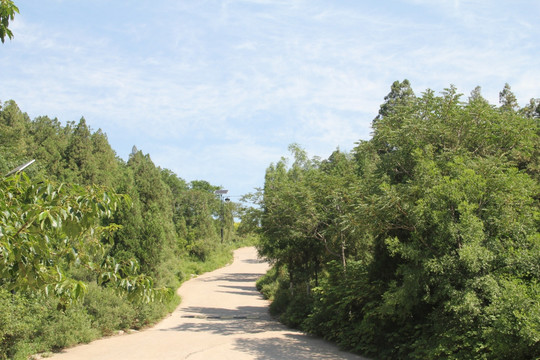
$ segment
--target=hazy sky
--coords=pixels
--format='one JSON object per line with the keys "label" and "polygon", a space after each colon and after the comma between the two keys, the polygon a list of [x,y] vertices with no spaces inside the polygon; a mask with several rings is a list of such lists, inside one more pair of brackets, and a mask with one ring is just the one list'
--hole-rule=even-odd
{"label": "hazy sky", "polygon": [[467,97],[474,86],[481,85],[483,95],[493,104],[498,104],[498,94],[508,82],[522,106],[540,95],[540,1],[462,0],[389,0],[385,1],[337,0],[151,0],[14,0],[21,11],[12,26],[15,38],[0,46],[0,102],[12,99],[32,118],[43,114],[63,122],[78,121],[83,115],[92,130],[103,129],[118,156],[126,160],[134,145],[152,158],[156,165],[170,169],[186,180],[205,180],[230,190],[230,195],[241,195],[263,185],[265,168],[288,154],[288,144],[299,143],[312,156],[328,157],[335,148],[350,151],[357,140],[370,138],[370,125],[393,81],[409,79],[417,95],[429,88],[438,93],[453,84]]}

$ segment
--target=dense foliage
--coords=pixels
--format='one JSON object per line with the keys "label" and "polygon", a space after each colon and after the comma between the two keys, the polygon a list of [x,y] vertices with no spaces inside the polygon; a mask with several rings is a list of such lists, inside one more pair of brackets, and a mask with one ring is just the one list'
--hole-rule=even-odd
{"label": "dense foliage", "polygon": [[452,86],[437,97],[431,89],[417,97],[406,80],[394,83],[373,124],[373,137],[368,141],[360,141],[351,154],[335,151],[327,160],[309,159],[299,146],[291,146],[294,158],[292,165],[283,159],[267,169],[261,206],[263,237],[259,252],[274,263],[274,269],[258,284],[273,301],[271,309],[287,323],[337,342],[344,347],[374,358],[395,359],[531,359],[540,357],[540,195],[540,125],[540,100],[534,99],[524,108],[520,108],[508,85],[500,92],[500,107],[492,106],[481,95],[478,87],[466,101]]}
{"label": "dense foliage", "polygon": [[19,13],[19,10],[12,0],[0,0],[0,41],[4,44],[6,36],[13,39],[13,34],[9,27],[9,22],[14,20],[15,13]]}
{"label": "dense foliage", "polygon": [[[179,299],[171,295],[181,282],[194,274],[225,263],[230,259],[227,255],[236,240],[232,215],[236,204],[222,202],[213,192],[220,188],[202,180],[188,183],[169,170],[156,167],[149,156],[134,148],[127,162],[117,158],[102,130],[92,131],[83,119],[63,125],[57,120],[42,116],[32,120],[20,110],[14,101],[0,103],[0,243],[0,358],[23,358],[30,353],[64,347],[121,329],[139,328],[160,318],[177,304]],[[6,176],[12,169],[32,159],[37,160],[23,172]],[[224,242],[220,241],[222,226],[224,230]]]}

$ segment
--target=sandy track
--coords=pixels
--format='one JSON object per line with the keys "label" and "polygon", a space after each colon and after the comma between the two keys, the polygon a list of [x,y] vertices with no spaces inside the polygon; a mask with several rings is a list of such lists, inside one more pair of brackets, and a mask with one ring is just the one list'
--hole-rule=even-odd
{"label": "sandy track", "polygon": [[233,265],[202,275],[183,284],[178,292],[182,297],[182,304],[169,316],[152,328],[137,333],[106,338],[72,348],[55,355],[48,359],[109,359],[113,360],[126,359],[203,359],[207,360],[216,359],[301,359],[362,359],[361,357],[339,351],[336,347],[322,340],[287,328],[270,317],[268,313],[268,303],[255,289],[255,280],[267,271],[269,265],[258,260],[256,250],[250,247],[236,250]]}

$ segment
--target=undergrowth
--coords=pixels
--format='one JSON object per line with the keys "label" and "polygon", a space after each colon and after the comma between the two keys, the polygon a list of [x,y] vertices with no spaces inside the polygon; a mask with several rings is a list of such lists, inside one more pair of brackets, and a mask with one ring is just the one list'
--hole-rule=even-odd
{"label": "undergrowth", "polygon": [[[0,286],[0,359],[27,360],[32,354],[56,351],[81,343],[87,343],[104,336],[114,335],[121,331],[138,330],[153,325],[175,309],[182,301],[176,293],[172,298],[150,303],[134,303],[110,288],[98,286],[95,281],[90,281],[88,276],[83,272],[77,276],[87,282],[88,292],[83,300],[65,308],[53,297],[42,295],[38,296],[10,292]],[[184,282],[197,275],[217,269],[233,261],[233,250],[241,247],[255,245],[255,237],[245,237],[226,244],[219,244],[203,261],[194,256],[186,255],[179,260],[176,265],[174,286],[175,290]]]}

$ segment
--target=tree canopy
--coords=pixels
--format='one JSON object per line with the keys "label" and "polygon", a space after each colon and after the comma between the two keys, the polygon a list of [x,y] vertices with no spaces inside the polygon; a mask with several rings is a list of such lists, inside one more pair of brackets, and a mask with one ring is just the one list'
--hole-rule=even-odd
{"label": "tree canopy", "polygon": [[311,159],[297,146],[292,146],[293,164],[284,159],[267,168],[262,201],[262,227],[261,254],[274,263],[277,286],[267,288],[273,299],[272,308],[287,323],[338,342],[344,347],[376,358],[529,359],[540,356],[540,259],[539,209],[540,189],[538,165],[540,144],[537,99],[520,109],[508,83],[500,93],[500,107],[492,106],[482,97],[480,88],[476,88],[465,102],[453,85],[438,95],[429,89],[416,97],[407,80],[394,82],[373,124],[373,137],[368,141],[360,141],[351,154],[336,151],[327,160]]}
{"label": "tree canopy", "polygon": [[[201,264],[215,254],[230,248],[235,238],[231,204],[223,208],[214,190],[220,188],[202,180],[188,183],[169,170],[156,166],[149,155],[135,149],[126,162],[117,157],[102,130],[94,131],[83,117],[77,122],[63,123],[43,115],[31,120],[12,100],[0,104],[0,256],[0,359],[67,346],[124,328],[143,326],[172,310],[177,301],[172,295],[180,282],[201,270],[188,268],[191,263]],[[5,176],[9,171],[33,159],[34,163],[23,172]],[[221,244],[221,226],[225,233],[225,244]],[[44,334],[49,332],[60,336],[48,338]],[[63,329],[51,330],[52,323]]]}

